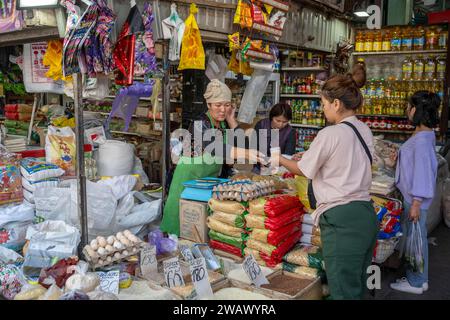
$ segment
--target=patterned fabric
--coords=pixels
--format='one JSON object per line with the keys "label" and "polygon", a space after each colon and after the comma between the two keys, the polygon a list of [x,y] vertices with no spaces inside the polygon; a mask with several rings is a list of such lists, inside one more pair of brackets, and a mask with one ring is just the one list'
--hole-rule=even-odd
{"label": "patterned fabric", "polygon": [[144,3],[144,11],[142,15],[144,26],[145,32],[142,34],[138,34],[136,39],[135,56],[135,69],[134,74],[137,76],[150,76],[152,72],[156,71],[156,65],[155,46],[153,38],[152,21],[153,23],[154,18],[152,10],[152,6],[148,3]]}

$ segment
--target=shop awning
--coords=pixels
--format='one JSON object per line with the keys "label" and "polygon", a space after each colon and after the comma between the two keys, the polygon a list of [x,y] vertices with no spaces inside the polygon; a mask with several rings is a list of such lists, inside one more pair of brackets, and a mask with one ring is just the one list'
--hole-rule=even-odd
{"label": "shop awning", "polygon": [[57,27],[50,27],[29,27],[19,31],[10,32],[6,33],[0,33],[0,47],[10,46],[36,42],[59,38],[59,33]]}

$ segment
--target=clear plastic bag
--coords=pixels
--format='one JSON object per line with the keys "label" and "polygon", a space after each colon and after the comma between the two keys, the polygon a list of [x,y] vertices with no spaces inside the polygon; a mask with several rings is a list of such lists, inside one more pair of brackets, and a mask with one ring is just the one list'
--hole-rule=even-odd
{"label": "clear plastic bag", "polygon": [[405,258],[407,262],[410,266],[413,271],[423,273],[424,269],[423,244],[422,235],[419,224],[416,222],[414,222],[411,227],[411,231],[408,235],[406,242]]}

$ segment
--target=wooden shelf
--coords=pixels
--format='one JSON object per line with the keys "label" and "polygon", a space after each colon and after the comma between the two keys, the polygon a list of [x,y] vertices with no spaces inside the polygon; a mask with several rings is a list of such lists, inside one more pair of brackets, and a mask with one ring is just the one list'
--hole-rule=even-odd
{"label": "wooden shelf", "polygon": [[162,135],[162,132],[158,131],[154,131],[152,132],[153,134],[148,135],[138,134],[140,133],[129,132],[115,131],[111,130],[110,132],[113,134],[127,135],[132,136],[140,137],[146,139],[153,139]]}
{"label": "wooden shelf", "polygon": [[390,115],[372,114],[368,115],[362,114],[358,114],[355,116],[360,117],[375,117],[388,118],[403,119],[407,119],[407,117],[406,116],[394,115]]}
{"label": "wooden shelf", "polygon": [[448,50],[423,50],[419,51],[418,50],[414,51],[392,51],[372,52],[354,52],[353,54],[354,56],[358,56],[385,55],[418,55],[423,54],[421,55],[428,54],[446,54]]}
{"label": "wooden shelf", "polygon": [[397,134],[411,134],[415,131],[408,130],[410,131],[406,130],[401,131],[399,130],[390,130],[376,129],[372,129],[371,128],[372,132],[379,133]]}
{"label": "wooden shelf", "polygon": [[285,67],[281,67],[281,72],[286,71],[310,71],[315,72],[313,71],[319,72],[327,70],[323,67]]}
{"label": "wooden shelf", "polygon": [[304,128],[317,129],[319,130],[325,127],[321,126],[313,125],[308,125],[292,123],[290,125],[293,127]]}
{"label": "wooden shelf", "polygon": [[305,98],[314,99],[318,99],[322,96],[319,95],[315,95],[301,94],[280,94],[280,97],[283,98]]}

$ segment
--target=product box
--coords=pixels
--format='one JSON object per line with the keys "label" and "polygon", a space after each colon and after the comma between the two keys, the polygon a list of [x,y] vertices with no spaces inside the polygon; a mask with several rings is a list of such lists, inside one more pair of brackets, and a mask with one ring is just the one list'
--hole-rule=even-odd
{"label": "product box", "polygon": [[153,130],[156,131],[162,131],[163,129],[163,124],[164,123],[155,121],[154,123],[153,121]]}
{"label": "product box", "polygon": [[151,133],[152,128],[151,124],[147,123],[138,123],[136,132],[140,134],[147,135]]}
{"label": "product box", "polygon": [[148,117],[149,115],[149,109],[148,107],[144,107],[139,106],[136,110],[135,115],[139,117]]}
{"label": "product box", "polygon": [[206,243],[209,241],[208,234],[208,228],[206,223],[208,215],[208,202],[202,202],[180,199],[179,213],[180,225],[180,238],[181,238],[193,241],[197,243]]}

